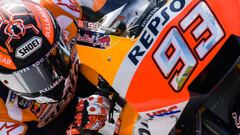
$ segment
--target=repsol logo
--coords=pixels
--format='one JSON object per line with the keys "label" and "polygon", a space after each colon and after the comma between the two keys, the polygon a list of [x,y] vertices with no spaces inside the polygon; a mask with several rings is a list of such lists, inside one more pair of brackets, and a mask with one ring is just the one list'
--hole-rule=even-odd
{"label": "repsol logo", "polygon": [[21,46],[16,49],[16,53],[15,56],[20,59],[23,59],[27,57],[34,52],[39,49],[42,45],[42,38],[34,36],[34,37],[29,40]]}
{"label": "repsol logo", "polygon": [[[151,19],[149,19],[148,23],[145,27],[139,40],[133,48],[128,55],[128,57],[132,63],[136,66],[143,58],[144,54],[149,50],[151,46],[154,42],[158,35],[171,20],[176,16],[186,7],[189,2],[190,4],[190,0],[172,0],[172,1],[167,3],[152,16]],[[156,11],[153,11],[153,12],[154,13]],[[156,10],[155,8],[153,9]]]}

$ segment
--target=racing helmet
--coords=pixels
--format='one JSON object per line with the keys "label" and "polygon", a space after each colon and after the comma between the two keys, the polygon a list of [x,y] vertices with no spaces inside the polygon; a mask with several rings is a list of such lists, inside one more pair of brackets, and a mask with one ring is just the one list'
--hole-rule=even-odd
{"label": "racing helmet", "polygon": [[27,99],[43,103],[58,102],[63,96],[64,83],[69,73],[69,52],[62,39],[62,31],[58,24],[48,10],[33,2],[23,0],[18,2],[10,1],[0,5],[0,81],[7,87],[21,96]]}

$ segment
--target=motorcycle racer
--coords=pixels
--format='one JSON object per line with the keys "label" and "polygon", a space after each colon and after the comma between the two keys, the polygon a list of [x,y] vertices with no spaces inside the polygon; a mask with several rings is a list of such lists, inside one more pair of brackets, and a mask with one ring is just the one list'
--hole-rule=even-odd
{"label": "motorcycle racer", "polygon": [[[1,110],[0,115],[0,134],[65,134],[66,127],[67,123],[51,124],[54,125],[63,125],[59,131],[50,131],[48,130],[54,127],[40,128],[47,124],[62,112],[70,102],[73,99],[77,100],[74,93],[77,86],[77,79],[78,73],[74,73],[70,68],[73,64],[70,63],[70,55],[69,48],[66,43],[67,39],[73,38],[76,31],[71,23],[68,25],[62,23],[61,26],[72,31],[64,31],[59,25],[50,12],[40,5],[29,1],[2,1],[0,8],[0,35],[1,33],[0,42],[1,40],[0,55],[1,59],[0,66],[0,80],[2,81],[0,95],[1,96],[0,103]],[[93,95],[90,97],[79,101],[81,101],[89,99],[89,104],[83,108],[98,109],[104,110],[101,112],[97,112],[90,114],[92,119],[102,119],[104,124],[108,108],[108,103],[105,97],[98,95]],[[73,17],[65,11],[62,11],[62,15],[64,14]],[[69,37],[66,39],[66,32],[69,32],[67,36]],[[94,129],[87,124],[88,128]],[[99,128],[95,125],[95,130]],[[47,7],[44,3],[43,5]]]}
{"label": "motorcycle racer", "polygon": [[[108,113],[109,105],[106,95],[90,93],[88,89],[87,95],[80,92],[75,92],[75,90],[79,91],[77,87],[78,81],[78,73],[75,73],[71,67],[76,66],[74,62],[76,59],[71,60],[70,53],[71,46],[69,44],[72,39],[74,39],[77,32],[73,19],[90,21],[94,21],[98,20],[111,11],[124,5],[127,1],[110,1],[116,3],[115,7],[106,0],[97,1],[75,0],[42,0],[40,1],[34,0],[35,3],[25,0],[18,0],[14,1],[1,1],[0,19],[1,43],[0,50],[1,48],[0,80],[2,81],[0,95],[1,96],[0,103],[1,110],[0,117],[0,133],[7,134],[54,134],[48,129],[58,128],[55,134],[63,134],[66,127],[74,118],[68,119],[68,122],[61,124],[54,124],[55,122],[49,123],[61,113],[65,115],[73,114],[76,103],[77,105],[77,111],[74,122],[70,126],[69,134],[80,134],[79,127],[89,130],[96,131],[103,127]],[[82,110],[87,110],[87,119],[82,120]],[[73,110],[65,113],[63,111],[66,107]],[[78,101],[77,97],[84,97]],[[59,118],[65,120],[68,118]],[[62,121],[58,119],[54,121]]]}

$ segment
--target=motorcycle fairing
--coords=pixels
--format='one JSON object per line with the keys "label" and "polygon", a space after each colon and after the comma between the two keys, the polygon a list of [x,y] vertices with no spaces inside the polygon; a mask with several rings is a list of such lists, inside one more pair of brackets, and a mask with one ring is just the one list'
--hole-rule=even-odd
{"label": "motorcycle fairing", "polygon": [[[240,1],[230,0],[232,1],[225,1],[221,0],[217,2],[213,0],[184,0],[180,1],[175,0],[169,1],[151,17],[140,35],[136,38],[132,39],[110,35],[110,46],[106,49],[99,49],[78,45],[76,46],[82,67],[86,67],[97,72],[106,79],[121,96],[125,98],[130,105],[143,116],[148,117],[145,115],[153,110],[161,110],[160,108],[172,105],[177,105],[189,100],[190,97],[188,87],[192,82],[211,61],[229,37],[231,34],[240,35],[240,25],[238,24],[239,16],[239,10],[237,5],[240,4]],[[168,70],[164,70],[162,65],[157,62],[156,58],[161,57],[157,54],[161,55],[162,59],[169,60],[175,58],[174,64]],[[167,38],[172,44],[167,45]],[[162,48],[165,44],[168,48]],[[176,53],[180,53],[181,58]],[[176,44],[180,42],[185,44]],[[234,12],[237,14],[230,14]]]}

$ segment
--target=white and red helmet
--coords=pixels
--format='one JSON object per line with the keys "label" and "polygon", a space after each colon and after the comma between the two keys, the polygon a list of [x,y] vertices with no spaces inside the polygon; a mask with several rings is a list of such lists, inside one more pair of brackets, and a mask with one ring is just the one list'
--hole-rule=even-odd
{"label": "white and red helmet", "polygon": [[68,75],[68,60],[69,52],[65,48],[64,43],[61,38],[61,29],[53,17],[48,10],[33,2],[27,1],[20,1],[16,2],[12,1],[8,1],[8,2],[0,5],[0,79],[3,84],[21,96],[41,102],[57,102],[62,96],[65,79]]}

